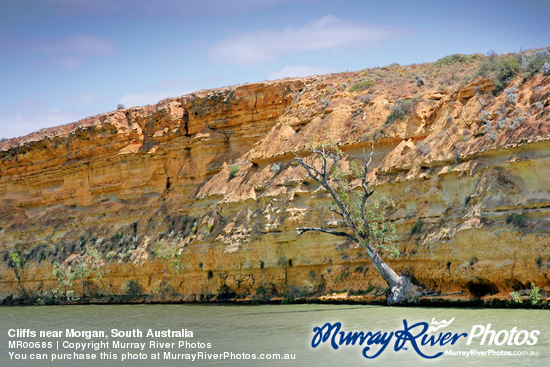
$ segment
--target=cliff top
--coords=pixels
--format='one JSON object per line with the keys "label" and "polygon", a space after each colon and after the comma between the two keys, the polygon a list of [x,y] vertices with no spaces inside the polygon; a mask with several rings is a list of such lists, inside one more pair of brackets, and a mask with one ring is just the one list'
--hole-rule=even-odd
{"label": "cliff top", "polygon": [[[480,54],[468,55],[456,54],[447,56],[434,62],[408,65],[391,64],[386,66],[365,69],[355,72],[347,72],[304,78],[293,78],[197,91],[187,95],[165,99],[154,105],[118,110],[90,117],[64,125],[42,129],[25,136],[0,141],[0,151],[4,151],[43,140],[63,139],[78,130],[100,124],[118,113],[140,115],[145,115],[162,108],[171,102],[195,99],[205,99],[237,90],[253,90],[268,89],[274,85],[298,83],[305,85],[297,94],[319,100],[323,109],[333,100],[350,98],[366,103],[376,99],[383,99],[392,105],[404,99],[415,103],[422,100],[438,100],[451,93],[461,93],[460,98],[468,98],[482,89],[491,91],[495,94],[500,93],[507,84],[523,84],[534,75],[541,70],[543,64],[550,60],[548,49],[527,50],[522,54],[510,54],[485,56]],[[405,108],[411,108],[411,102],[407,102]]]}

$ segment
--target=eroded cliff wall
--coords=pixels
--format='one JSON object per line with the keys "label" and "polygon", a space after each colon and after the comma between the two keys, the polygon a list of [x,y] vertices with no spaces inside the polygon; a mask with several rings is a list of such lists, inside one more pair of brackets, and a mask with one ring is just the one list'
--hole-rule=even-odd
{"label": "eroded cliff wall", "polygon": [[[45,294],[59,287],[51,268],[54,261],[73,271],[80,264],[91,264],[90,248],[102,254],[97,264],[103,281],[91,270],[86,286],[74,280],[75,293],[121,294],[123,285],[135,280],[143,293],[172,296],[164,278],[187,299],[204,299],[251,295],[324,294],[345,290],[358,292],[385,285],[360,247],[329,235],[308,232],[299,236],[295,227],[306,225],[344,226],[329,210],[331,200],[294,160],[295,154],[304,155],[311,142],[334,141],[347,155],[344,166],[370,149],[374,132],[380,135],[375,147],[372,180],[377,182],[377,194],[393,199],[397,205],[388,214],[396,226],[401,257],[388,263],[399,273],[406,271],[419,285],[445,293],[460,291],[463,298],[529,288],[530,283],[550,289],[550,78],[539,73],[524,80],[514,80],[505,92],[495,92],[495,81],[478,77],[465,84],[460,80],[479,68],[479,59],[460,64],[393,66],[356,72],[255,84],[199,92],[181,97],[164,100],[153,106],[120,110],[0,143],[0,293],[3,297],[22,293],[7,255],[18,250],[23,260],[21,284],[28,293]],[[158,246],[175,250],[179,255],[176,263],[152,254]],[[422,73],[423,83],[414,76]]]}

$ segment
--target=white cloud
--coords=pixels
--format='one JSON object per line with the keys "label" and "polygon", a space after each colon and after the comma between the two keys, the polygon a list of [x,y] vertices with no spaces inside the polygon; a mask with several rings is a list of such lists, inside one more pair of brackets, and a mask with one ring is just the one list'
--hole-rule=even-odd
{"label": "white cloud", "polygon": [[153,85],[152,86],[153,88],[164,89],[168,89],[168,88],[172,89],[186,87],[189,83],[187,78],[178,78],[176,79],[172,79],[164,80]]}
{"label": "white cloud", "polygon": [[103,102],[106,99],[102,95],[95,92],[79,92],[73,99],[74,102],[81,104],[91,104]]}
{"label": "white cloud", "polygon": [[224,0],[157,0],[153,1],[149,0],[80,0],[41,0],[61,12],[72,14],[116,14],[146,16],[144,17],[161,14],[171,14],[178,13],[183,17],[192,17],[197,15],[210,14],[221,14],[251,12],[255,10],[268,8],[285,3],[295,2],[298,0],[234,0],[230,1]]}
{"label": "white cloud", "polygon": [[119,51],[115,42],[108,38],[90,34],[80,33],[76,33],[59,38],[54,38],[42,36],[30,39],[9,35],[0,35],[0,43],[5,44],[3,57],[25,57],[40,60],[41,64],[44,60],[52,64],[63,68],[72,69],[77,68],[87,59],[106,56],[114,54]]}
{"label": "white cloud", "polygon": [[74,69],[80,65],[86,59],[95,57],[111,55],[117,52],[117,46],[112,40],[94,35],[81,33],[77,33],[60,39],[50,40],[42,40],[37,47],[37,51],[51,56],[54,63],[64,68]]}
{"label": "white cloud", "polygon": [[88,57],[95,56],[101,56],[115,53],[117,49],[115,43],[109,39],[90,34],[76,33],[57,40],[53,40],[47,41],[41,46],[41,50],[45,53],[58,54],[70,54]]}
{"label": "white cloud", "polygon": [[209,53],[211,59],[216,62],[243,64],[253,64],[272,60],[287,52],[298,51],[310,51],[332,49],[366,45],[387,39],[397,34],[397,31],[392,28],[380,25],[354,21],[348,21],[340,19],[331,15],[328,15],[320,19],[310,22],[299,28],[289,27],[283,30],[276,30],[268,29],[252,32],[238,33],[214,44]]}
{"label": "white cloud", "polygon": [[281,70],[270,74],[267,79],[272,80],[281,79],[289,77],[303,77],[315,75],[327,74],[336,72],[337,70],[329,68],[312,66],[304,65],[299,65],[295,66],[286,66]]}

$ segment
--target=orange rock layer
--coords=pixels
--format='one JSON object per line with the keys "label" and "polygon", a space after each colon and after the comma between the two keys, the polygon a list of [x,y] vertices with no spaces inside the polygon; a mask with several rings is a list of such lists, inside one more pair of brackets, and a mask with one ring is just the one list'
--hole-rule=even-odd
{"label": "orange rock layer", "polygon": [[[73,268],[91,260],[86,248],[94,248],[103,254],[99,268],[103,285],[91,270],[86,287],[75,280],[72,286],[76,293],[124,294],[124,285],[133,280],[147,294],[172,294],[165,280],[188,299],[257,295],[327,294],[340,291],[362,291],[385,285],[368,260],[363,249],[326,234],[308,233],[299,236],[294,229],[302,225],[344,226],[329,210],[331,200],[294,161],[295,154],[303,154],[311,142],[337,142],[350,160],[358,159],[370,147],[374,131],[381,135],[375,146],[373,180],[377,181],[377,193],[394,200],[397,205],[387,214],[396,225],[401,256],[388,262],[400,273],[404,271],[418,284],[443,293],[461,291],[464,298],[528,288],[531,283],[550,289],[550,123],[549,118],[550,78],[539,75],[517,84],[516,101],[510,102],[504,92],[493,97],[494,84],[488,79],[477,79],[465,86],[453,83],[444,88],[429,82],[418,87],[409,79],[397,67],[385,68],[370,90],[350,92],[350,86],[370,72],[350,73],[263,83],[211,90],[161,101],[157,105],[120,110],[0,143],[0,280],[0,297],[22,293],[8,259],[9,252],[20,251],[24,262],[21,283],[27,292],[43,295],[59,287],[52,273],[53,261]],[[413,100],[415,109],[403,118],[386,122],[399,100]],[[177,263],[152,254],[157,247],[173,248],[178,254]],[[389,79],[400,77],[402,89],[393,88]]]}

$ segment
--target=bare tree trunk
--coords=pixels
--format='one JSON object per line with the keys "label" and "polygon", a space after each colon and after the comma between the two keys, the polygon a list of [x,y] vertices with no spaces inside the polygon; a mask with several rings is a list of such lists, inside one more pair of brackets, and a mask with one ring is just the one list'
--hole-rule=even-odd
{"label": "bare tree trunk", "polygon": [[163,272],[165,280],[168,285],[175,294],[179,296],[183,296],[183,295],[176,291],[169,281],[167,277],[166,272],[164,261],[162,261],[163,267]]}
{"label": "bare tree trunk", "polygon": [[108,295],[108,293],[105,286],[101,276],[99,276],[99,279],[101,284],[103,288],[105,293],[103,294]]}
{"label": "bare tree trunk", "polygon": [[25,298],[29,298],[29,296],[22,284],[21,280],[21,276],[20,276],[19,272],[14,270],[16,277],[17,280],[20,288],[21,289],[23,294]]}
{"label": "bare tree trunk", "polygon": [[367,249],[367,253],[371,261],[379,273],[387,284],[389,288],[386,295],[388,304],[401,304],[405,303],[416,302],[418,298],[418,292],[415,287],[411,282],[409,278],[403,275],[399,276],[380,256],[371,244],[360,241],[360,244]]}

